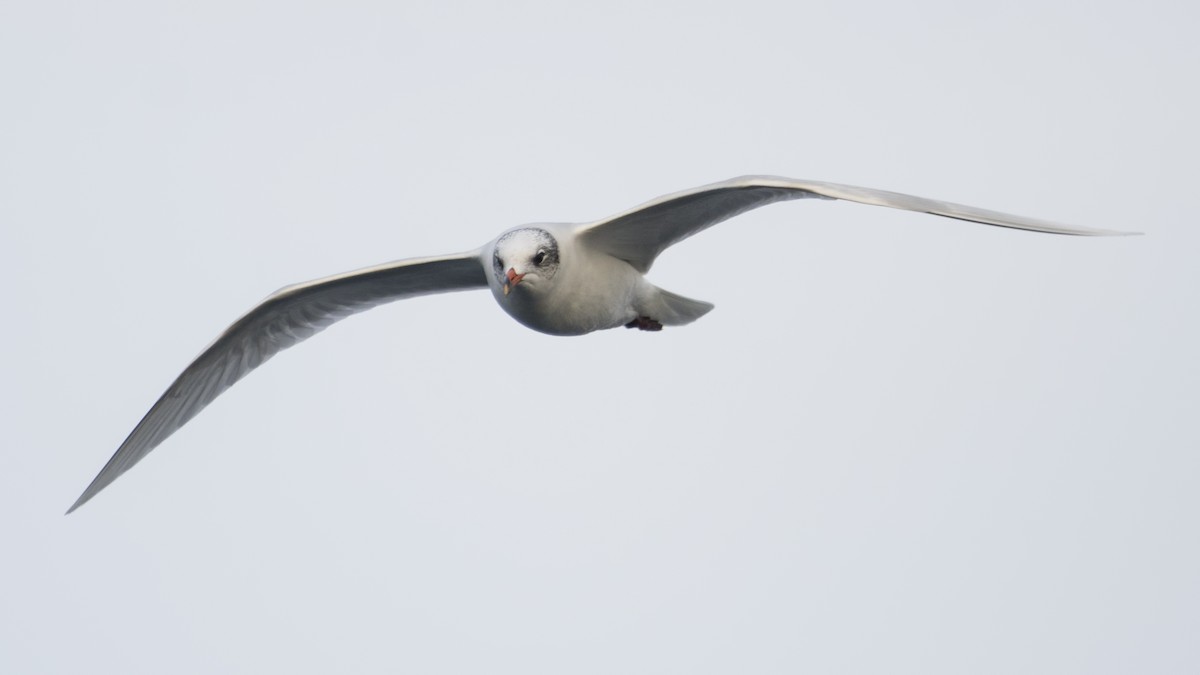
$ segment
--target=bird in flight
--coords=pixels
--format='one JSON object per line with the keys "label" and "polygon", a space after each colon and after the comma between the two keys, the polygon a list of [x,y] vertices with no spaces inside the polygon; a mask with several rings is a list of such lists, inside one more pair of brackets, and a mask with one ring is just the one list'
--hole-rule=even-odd
{"label": "bird in flight", "polygon": [[577,335],[622,326],[651,332],[695,321],[714,307],[709,303],[683,297],[652,285],[644,276],[660,253],[670,246],[713,225],[753,209],[781,201],[805,198],[842,200],[919,212],[989,225],[1056,234],[1092,236],[1121,235],[1132,233],[1072,227],[968,206],[849,185],[764,176],[746,176],[668,195],[605,219],[582,224],[534,224],[511,228],[480,248],[457,254],[401,260],[281,288],[232,324],[183,371],[155,403],[69,510],[73,512],[124,473],[236,382],[276,354],[308,338],[349,315],[401,299],[430,294],[488,288],[502,309],[524,326],[551,335]]}

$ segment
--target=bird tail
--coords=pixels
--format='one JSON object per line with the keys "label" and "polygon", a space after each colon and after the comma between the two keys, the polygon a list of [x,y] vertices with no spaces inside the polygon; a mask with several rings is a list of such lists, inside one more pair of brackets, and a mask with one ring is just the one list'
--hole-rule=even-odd
{"label": "bird tail", "polygon": [[649,291],[643,299],[639,310],[642,315],[650,317],[665,325],[685,325],[698,319],[713,309],[714,305],[710,303],[684,297],[651,285]]}

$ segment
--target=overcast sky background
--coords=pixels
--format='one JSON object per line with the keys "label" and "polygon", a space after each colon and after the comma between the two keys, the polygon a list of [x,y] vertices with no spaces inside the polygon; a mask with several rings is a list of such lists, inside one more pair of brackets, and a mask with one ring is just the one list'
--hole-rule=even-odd
{"label": "overcast sky background", "polygon": [[[1195,3],[959,2],[639,2],[571,3],[5,2],[0,2],[0,269],[6,303],[0,395],[0,673],[1176,673],[1200,670],[1200,412],[1200,241],[1196,216],[1200,51]],[[716,311],[687,328],[551,339],[517,325],[483,291],[405,301],[351,318],[257,370],[77,514],[62,515],[175,375],[231,321],[279,286],[388,260],[472,249],[516,223],[598,219],[659,195],[751,172],[880,187],[1080,225],[1147,232],[1142,238],[1084,239],[1032,234],[846,203],[792,202],[755,211],[671,249],[650,274],[663,288],[716,303]]]}

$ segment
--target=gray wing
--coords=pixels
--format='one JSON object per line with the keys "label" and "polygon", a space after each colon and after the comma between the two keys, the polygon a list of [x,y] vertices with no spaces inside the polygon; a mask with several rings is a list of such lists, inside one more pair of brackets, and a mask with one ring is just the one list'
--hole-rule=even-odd
{"label": "gray wing", "polygon": [[747,211],[780,201],[805,198],[836,199],[926,213],[990,225],[1058,234],[1094,236],[1134,234],[1130,233],[1067,226],[1046,221],[887,191],[831,183],[766,176],[746,176],[661,197],[609,218],[580,226],[579,237],[589,245],[628,262],[643,273],[648,271],[656,257],[668,247],[711,226]]}
{"label": "gray wing", "polygon": [[465,254],[399,261],[282,288],[235,322],[187,367],[147,413],[67,513],[87,502],[191,419],[229,387],[276,354],[308,338],[345,317],[388,302],[421,295],[487,287],[486,273],[479,250]]}

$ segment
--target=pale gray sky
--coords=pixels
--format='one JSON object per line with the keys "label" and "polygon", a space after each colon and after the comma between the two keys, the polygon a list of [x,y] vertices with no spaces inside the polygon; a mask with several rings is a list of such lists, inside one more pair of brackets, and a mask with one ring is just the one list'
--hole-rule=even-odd
{"label": "pale gray sky", "polygon": [[[5,2],[0,7],[0,277],[8,302],[0,400],[7,451],[0,453],[0,673],[92,673],[1176,673],[1200,670],[1199,366],[1200,242],[1192,196],[1198,182],[1197,11],[1193,3],[916,3],[521,3]],[[483,292],[404,301],[351,319],[264,365],[77,514],[61,515],[179,370],[232,320],[278,286],[376,262],[474,248],[519,222],[593,220],[661,194],[746,173],[770,173],[891,189],[1092,227],[1146,231],[1145,238],[1081,239],[1030,234],[844,203],[800,202],[766,207],[669,250],[650,275],[662,287],[718,306],[688,328],[551,339],[518,326]]]}

